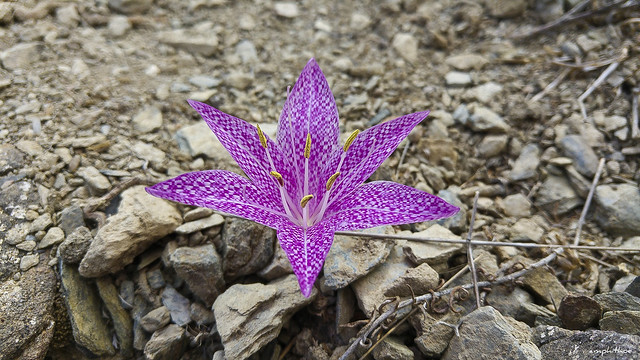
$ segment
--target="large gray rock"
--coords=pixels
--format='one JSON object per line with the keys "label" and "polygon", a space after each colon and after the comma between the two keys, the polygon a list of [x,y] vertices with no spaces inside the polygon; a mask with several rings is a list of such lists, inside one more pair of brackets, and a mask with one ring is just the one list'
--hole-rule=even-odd
{"label": "large gray rock", "polygon": [[9,70],[15,70],[28,68],[32,64],[39,61],[42,57],[44,48],[44,44],[39,42],[29,42],[27,43],[20,43],[0,53],[0,59],[2,62],[3,67]]}
{"label": "large gray rock", "polygon": [[459,337],[453,337],[447,350],[442,357],[443,360],[460,359],[492,359],[501,358],[529,360],[542,358],[541,352],[532,341],[531,331],[527,325],[511,318],[502,316],[498,311],[491,307],[486,306],[472,312],[463,318]]}
{"label": "large gray rock", "polygon": [[423,315],[419,314],[410,317],[410,321],[416,331],[417,335],[414,342],[418,348],[425,356],[439,359],[447,348],[450,341],[455,334],[453,328],[444,324],[454,324],[458,323],[462,315],[454,312],[449,312],[441,316],[440,315],[427,313]]}
{"label": "large gray rock", "polygon": [[209,158],[219,161],[232,161],[231,157],[223,146],[212,132],[204,121],[200,121],[192,125],[185,126],[178,130],[175,136],[176,142],[181,150],[193,157],[203,155]]}
{"label": "large gray rock", "polygon": [[105,277],[97,279],[96,283],[100,297],[101,298],[112,321],[120,349],[120,353],[125,356],[133,356],[133,325],[131,317],[128,311],[125,310],[122,305],[117,290],[110,277]]}
{"label": "large gray rock", "polygon": [[622,311],[627,310],[636,311],[640,311],[640,298],[634,296],[628,293],[624,292],[608,292],[610,293],[596,294],[593,299],[598,302],[602,308],[604,312],[613,311]]}
{"label": "large gray rock", "polygon": [[269,228],[251,221],[237,218],[228,218],[224,226],[222,233],[222,238],[223,246],[222,250],[223,262],[223,271],[227,279],[233,279],[237,277],[254,273],[268,265],[273,256],[274,250],[274,246],[275,232]]}
{"label": "large gray rock", "polygon": [[107,177],[102,174],[93,166],[86,167],[80,168],[77,172],[78,175],[83,178],[88,187],[89,190],[92,194],[97,196],[102,195],[108,191],[112,187]]}
{"label": "large gray rock", "polygon": [[[549,267],[540,267],[526,274],[522,279],[523,285],[548,303],[555,303],[557,304],[569,293]],[[523,264],[527,264],[531,262],[523,258]]]}
{"label": "large gray rock", "polygon": [[490,109],[485,107],[480,106],[476,106],[473,114],[470,118],[470,126],[474,131],[485,132],[504,133],[508,131],[510,127],[503,119],[502,117]]}
{"label": "large gray rock", "polygon": [[223,343],[226,358],[242,360],[247,358],[277,337],[283,325],[294,313],[314,300],[317,294],[317,289],[313,289],[310,298],[305,298],[301,293],[295,275],[289,275],[265,285],[257,283],[247,284],[237,284],[231,287],[216,299],[213,307],[217,328]]}
{"label": "large gray rock", "polygon": [[180,359],[186,350],[188,345],[188,340],[185,335],[185,331],[182,327],[172,324],[163,329],[156,331],[146,345],[144,349],[145,358],[149,360],[167,360]]}
{"label": "large gray rock", "polygon": [[225,283],[222,272],[222,260],[211,243],[197,247],[182,247],[175,250],[170,257],[170,261],[178,276],[186,282],[190,290],[209,307],[212,305],[215,300],[224,290]]}
{"label": "large gray rock", "polygon": [[[334,241],[325,261],[324,268],[324,285],[329,289],[337,289],[345,287],[354,281],[364,276],[387,258],[393,245],[392,241],[383,241],[364,238],[336,235]],[[379,227],[381,228],[370,229],[366,231],[368,232],[383,234],[394,230],[389,227]]]}
{"label": "large gray rock", "polygon": [[61,263],[60,270],[64,302],[65,302],[73,332],[73,336],[77,344],[84,348],[95,356],[115,355],[115,350],[111,342],[112,338],[106,322],[102,316],[102,304],[95,288],[88,280],[81,277],[77,269],[73,266]]}
{"label": "large gray rock", "polygon": [[621,334],[611,331],[592,330],[586,331],[571,331],[551,326],[540,326],[535,329],[535,338],[544,359],[601,359],[605,360],[624,359],[639,359],[638,349],[640,348],[640,336]]}
{"label": "large gray rock", "polygon": [[190,312],[190,304],[189,300],[170,286],[166,286],[161,295],[163,305],[169,310],[172,322],[180,326],[186,325],[191,321]]}
{"label": "large gray rock", "polygon": [[619,184],[615,185],[601,185],[597,187],[595,191],[596,209],[596,219],[603,228],[615,235],[630,236],[637,235],[640,231],[640,189],[636,186],[628,184]]}
{"label": "large gray rock", "polygon": [[[407,241],[403,246],[403,250],[408,259],[415,264],[427,263],[431,266],[437,269],[438,265],[446,264],[450,257],[461,252],[463,248],[463,244],[457,244],[439,243],[424,241]],[[427,238],[434,238],[455,239],[460,240],[461,238],[442,226],[436,224],[420,232],[409,234],[406,235]]]}
{"label": "large gray rock", "polygon": [[535,144],[527,144],[522,150],[509,173],[509,178],[513,181],[519,181],[529,179],[535,177],[537,173],[537,168],[540,162],[540,148]]}
{"label": "large gray rock", "polygon": [[609,330],[624,334],[636,335],[640,335],[640,311],[623,310],[625,311],[610,311],[605,314],[599,322],[600,330]]}
{"label": "large gray rock", "polygon": [[137,186],[126,190],[122,194],[122,200],[118,208],[118,212],[109,218],[104,226],[99,229],[79,267],[80,275],[87,277],[97,277],[116,272],[132,262],[135,257],[141,253],[149,246],[157,240],[167,235],[173,231],[181,224],[182,216],[174,205],[164,200],[152,196],[146,193],[143,186]]}
{"label": "large gray rock", "polygon": [[360,309],[366,314],[371,314],[386,298],[385,293],[392,288],[407,271],[412,267],[406,260],[402,250],[402,242],[398,242],[392,249],[387,260],[363,277],[357,280],[351,284],[357,299]]}
{"label": "large gray rock", "polygon": [[134,129],[142,133],[146,133],[151,132],[161,127],[163,122],[163,117],[162,113],[158,107],[152,106],[148,106],[134,116],[132,120]]}
{"label": "large gray rock", "polygon": [[410,360],[414,359],[414,355],[410,348],[405,345],[402,338],[390,336],[384,340],[373,350],[372,354],[375,360]]}
{"label": "large gray rock", "polygon": [[50,342],[54,323],[53,310],[54,297],[57,291],[56,276],[53,270],[45,264],[41,264],[22,273],[20,280],[10,279],[0,283],[0,359],[17,359],[22,353],[23,357],[27,353],[37,353],[37,349],[44,347],[44,352],[38,358],[43,358]]}
{"label": "large gray rock", "polygon": [[598,158],[593,150],[585,140],[584,138],[579,135],[567,135],[560,140],[559,144],[565,154],[573,160],[573,164],[580,173],[588,178],[592,178],[595,174],[598,164]]}
{"label": "large gray rock", "polygon": [[14,145],[10,144],[0,144],[0,175],[3,175],[15,169],[22,167],[24,163],[25,157],[23,153],[17,149]]}
{"label": "large gray rock", "polygon": [[538,191],[535,204],[559,215],[565,214],[583,203],[583,200],[581,199],[565,177],[551,175],[542,184],[539,191]]}
{"label": "large gray rock", "polygon": [[215,33],[209,32],[207,34],[203,34],[193,31],[182,29],[178,29],[174,30],[166,31],[158,33],[158,40],[163,43],[191,53],[206,56],[212,56],[218,49],[218,39]]}

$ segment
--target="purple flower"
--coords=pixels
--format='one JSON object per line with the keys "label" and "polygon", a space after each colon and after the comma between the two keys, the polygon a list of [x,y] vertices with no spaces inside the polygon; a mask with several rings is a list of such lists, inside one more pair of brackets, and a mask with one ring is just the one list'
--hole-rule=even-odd
{"label": "purple flower", "polygon": [[285,102],[280,118],[275,142],[265,135],[261,129],[203,103],[189,100],[189,104],[198,111],[222,144],[242,169],[248,178],[222,169],[187,173],[147,188],[151,195],[195,206],[202,206],[249,219],[277,230],[277,237],[288,258],[297,277],[302,294],[308,297],[333,241],[334,232],[433,220],[454,215],[459,209],[438,197],[401,184],[384,181],[364,182],[391,154],[412,129],[428,115],[427,111],[409,114],[373,127],[361,133],[354,131],[342,147],[339,143],[339,120],[336,104],[326,79],[315,60],[311,59],[305,67]]}

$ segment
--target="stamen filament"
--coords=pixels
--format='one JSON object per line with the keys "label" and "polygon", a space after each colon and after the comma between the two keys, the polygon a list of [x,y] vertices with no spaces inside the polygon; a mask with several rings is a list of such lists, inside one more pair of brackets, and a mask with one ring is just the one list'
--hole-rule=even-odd
{"label": "stamen filament", "polygon": [[[270,153],[269,149],[265,146],[265,152],[270,165],[271,170],[270,175],[272,175],[279,184],[279,190],[281,198],[282,203],[286,213],[294,223],[297,216],[298,220],[300,215],[296,206],[292,205],[295,204],[286,191],[282,177],[276,170],[275,172],[275,166]],[[261,139],[265,138],[265,143],[266,145],[266,138],[263,133]],[[292,211],[296,211],[296,215],[295,217]],[[261,131],[258,126],[259,132],[259,137],[261,132]]]}
{"label": "stamen filament", "polygon": [[[306,206],[310,200],[314,197],[312,194],[308,194],[310,195],[306,195],[301,199],[300,204],[301,205],[303,214],[302,215],[302,227],[306,229],[309,226],[311,226],[311,223],[309,221],[309,208]],[[305,245],[305,250],[306,248],[306,243]]]}

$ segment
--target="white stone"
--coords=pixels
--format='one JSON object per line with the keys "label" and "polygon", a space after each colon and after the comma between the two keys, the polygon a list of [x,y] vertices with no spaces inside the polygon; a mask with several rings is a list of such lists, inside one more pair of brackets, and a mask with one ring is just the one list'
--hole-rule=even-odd
{"label": "white stone", "polygon": [[402,58],[411,63],[415,63],[418,59],[418,40],[412,35],[408,33],[399,33],[394,36],[392,42],[392,46],[394,49]]}
{"label": "white stone", "polygon": [[299,10],[297,4],[294,2],[276,2],[274,5],[274,9],[277,15],[288,18],[294,18],[298,16],[299,14]]}

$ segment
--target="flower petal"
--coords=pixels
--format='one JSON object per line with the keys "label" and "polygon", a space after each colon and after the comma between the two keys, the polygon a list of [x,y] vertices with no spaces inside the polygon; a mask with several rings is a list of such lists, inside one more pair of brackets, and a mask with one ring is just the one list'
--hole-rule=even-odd
{"label": "flower petal", "polygon": [[335,231],[356,230],[385,225],[396,225],[433,220],[451,216],[458,212],[459,208],[434,195],[398,183],[383,181],[375,181],[357,187],[355,191],[336,202],[327,211],[327,221],[332,223],[335,227]]}
{"label": "flower petal", "polygon": [[[406,115],[370,128],[359,134],[348,149],[343,163],[340,169],[341,174],[335,184],[330,197],[330,203],[347,194],[370,177],[373,173],[393,152],[404,138],[408,136],[412,129],[428,115],[429,111],[423,111]],[[325,181],[336,171],[343,149],[338,149],[333,155],[327,166],[319,177]]]}
{"label": "flower petal", "polygon": [[[298,180],[301,187],[304,180],[304,152],[307,134],[311,134],[311,151],[309,161],[309,174],[318,174],[324,168],[329,157],[339,146],[339,122],[338,113],[334,98],[324,75],[315,60],[311,59],[304,68],[288,97],[285,103],[280,117],[277,134],[277,142],[283,154],[291,159],[296,173],[302,175]],[[310,176],[309,191],[317,196],[312,202],[318,201],[318,189],[325,185],[318,176]]]}
{"label": "flower petal", "polygon": [[264,225],[274,228],[287,217],[281,204],[267,199],[261,191],[247,179],[237,174],[228,171],[218,170],[210,170],[187,173],[146,188],[149,194],[166,199],[190,205],[205,207],[249,219]]}
{"label": "flower petal", "polygon": [[[260,142],[256,127],[243,120],[227,114],[206,104],[188,99],[189,104],[199,113],[222,144],[245,173],[260,190],[271,200],[278,201],[279,197],[278,185],[270,175],[270,165],[265,151]],[[278,153],[278,149],[274,142],[268,139],[269,152]],[[276,167],[287,168],[282,164],[276,164]],[[282,156],[271,156],[278,159],[285,158]]]}
{"label": "flower petal", "polygon": [[290,222],[282,222],[277,229],[277,237],[291,264],[294,272],[298,279],[302,294],[306,297],[310,295],[317,277],[323,265],[332,243],[334,231],[330,223],[326,222],[321,222],[309,228],[305,229]]}

